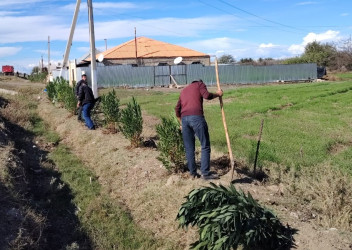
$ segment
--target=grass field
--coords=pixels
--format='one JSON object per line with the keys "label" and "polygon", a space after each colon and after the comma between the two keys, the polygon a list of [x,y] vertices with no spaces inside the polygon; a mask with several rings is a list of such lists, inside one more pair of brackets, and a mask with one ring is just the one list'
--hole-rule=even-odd
{"label": "grass field", "polygon": [[[227,88],[224,92],[224,105],[231,143],[235,158],[240,159],[251,167],[253,163],[253,159],[261,120],[265,119],[259,158],[259,163],[263,165],[278,164],[289,168],[307,166],[328,162],[341,168],[352,174],[352,169],[349,164],[352,156],[352,138],[351,134],[352,122],[352,108],[350,104],[352,96],[352,80],[336,82],[328,82],[301,84],[288,84]],[[135,90],[118,90],[117,94],[123,104],[129,101],[132,95],[136,97],[141,107],[149,113],[158,117],[167,116],[172,113],[180,92]],[[218,100],[209,102],[205,101],[205,115],[208,122],[212,146],[218,151],[227,152],[226,142]],[[344,74],[343,77],[350,80],[351,74]],[[215,91],[211,87],[209,91]]]}

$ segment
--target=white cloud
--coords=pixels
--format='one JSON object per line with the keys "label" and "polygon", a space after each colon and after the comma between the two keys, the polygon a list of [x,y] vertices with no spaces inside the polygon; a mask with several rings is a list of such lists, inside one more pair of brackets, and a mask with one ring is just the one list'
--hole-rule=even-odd
{"label": "white cloud", "polygon": [[278,46],[271,43],[265,44],[263,43],[259,45],[259,48],[270,48]]}
{"label": "white cloud", "polygon": [[88,53],[90,51],[90,47],[79,47],[78,46],[77,51],[84,53]]}
{"label": "white cloud", "polygon": [[[120,38],[133,37],[135,26],[137,29],[137,36],[158,36],[181,37],[197,37],[203,32],[208,32],[211,30],[215,30],[226,29],[225,24],[234,20],[234,18],[230,16],[220,16],[216,17],[184,18],[186,19],[178,18],[169,18],[151,19],[141,20],[137,19],[127,20],[119,20],[104,22],[95,22],[95,36],[97,40]],[[80,41],[88,41],[88,25],[81,25],[76,28],[75,37]]]}
{"label": "white cloud", "polygon": [[16,54],[23,49],[21,48],[23,47],[0,47],[0,58],[3,57],[12,56]]}
{"label": "white cloud", "polygon": [[296,4],[297,5],[308,5],[317,4],[317,2],[309,1],[305,2],[301,2]]}
{"label": "white cloud", "polygon": [[[62,52],[58,51],[50,50],[50,56],[61,56],[62,54]],[[43,55],[48,55],[48,50],[35,50],[33,51]]]}
{"label": "white cloud", "polygon": [[303,53],[304,51],[305,46],[301,45],[291,45],[288,49],[289,52],[293,55],[299,55]]}
{"label": "white cloud", "polygon": [[97,2],[93,4],[94,9],[113,9],[111,8],[118,9],[131,9],[136,8],[139,6],[133,3],[127,2]]}
{"label": "white cloud", "polygon": [[275,57],[274,55],[280,56],[282,49],[277,45],[265,46],[261,46],[257,44],[243,40],[226,37],[220,37],[222,38],[217,38],[205,40],[201,40],[180,44],[182,46],[202,52],[207,54],[220,56],[225,54],[229,54],[233,56],[237,60],[244,58],[250,57],[255,59],[261,57]]}
{"label": "white cloud", "polygon": [[237,39],[226,37],[220,37],[222,38],[218,38],[203,40],[198,40],[190,42],[180,44],[180,47],[181,46],[192,49],[202,52],[211,54],[215,54],[216,52],[223,53],[221,52],[228,53],[229,53],[237,48],[237,49],[251,46],[250,43]]}
{"label": "white cloud", "polygon": [[303,40],[303,45],[307,45],[307,44],[315,41],[322,42],[326,42],[339,40],[341,37],[337,36],[339,35],[339,31],[328,30],[326,32],[318,34],[312,32],[307,35]]}
{"label": "white cloud", "polygon": [[1,18],[0,35],[0,43],[30,42],[31,41],[46,41],[49,34],[52,40],[63,40],[68,38],[69,31],[69,27],[62,25],[59,20],[49,16],[28,16],[16,17],[9,16]]}
{"label": "white cloud", "polygon": [[[143,7],[130,2],[94,2],[93,5],[93,10],[94,14],[103,14],[105,13],[101,11],[104,11],[109,12],[113,10],[122,11],[132,9],[142,8]],[[76,6],[75,2],[61,7],[62,10],[71,11],[73,16],[73,13]],[[87,11],[87,3],[85,2],[81,2],[80,9],[80,11]]]}
{"label": "white cloud", "polygon": [[[217,16],[215,17],[185,18],[166,18],[139,20],[140,19],[124,20],[118,20],[102,22],[95,22],[95,36],[97,40],[132,37],[134,33],[134,27],[137,27],[137,36],[160,36],[183,37],[195,37],[199,36],[204,32],[208,32],[211,30],[226,30],[225,23],[233,22],[235,18],[230,16]],[[71,23],[63,24],[61,19],[50,16],[26,16],[18,17],[6,16],[1,18],[0,35],[0,43],[30,42],[37,41],[46,41],[49,34],[52,41],[57,40],[67,41],[69,35]],[[86,23],[77,25],[74,36],[74,42],[82,41],[87,43],[89,40],[88,22]]]}
{"label": "white cloud", "polygon": [[36,3],[41,2],[45,2],[49,0],[12,0],[10,1],[1,1],[0,3],[0,7],[6,6],[7,7],[23,7],[23,5]]}
{"label": "white cloud", "polygon": [[341,13],[340,17],[341,16],[349,16],[349,13]]}
{"label": "white cloud", "polygon": [[316,41],[319,42],[328,42],[337,41],[341,39],[339,35],[339,31],[328,30],[328,31],[321,33],[315,33],[311,32],[309,33],[303,38],[303,42],[300,44],[294,44],[290,46],[289,45],[288,51],[294,55],[298,55],[303,53],[306,45],[309,43]]}
{"label": "white cloud", "polygon": [[16,11],[0,11],[0,16],[7,16],[20,14],[22,12]]}

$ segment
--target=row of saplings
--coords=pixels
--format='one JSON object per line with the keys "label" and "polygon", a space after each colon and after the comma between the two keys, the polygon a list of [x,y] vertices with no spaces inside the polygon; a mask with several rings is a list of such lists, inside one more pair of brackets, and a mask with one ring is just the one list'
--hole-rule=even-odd
{"label": "row of saplings", "polygon": [[[183,203],[177,215],[177,219],[181,227],[195,226],[199,228],[199,239],[191,245],[191,249],[237,249],[240,245],[241,249],[289,249],[294,243],[291,229],[282,225],[278,218],[269,210],[257,203],[248,192],[247,195],[241,191],[236,190],[232,183],[228,188],[211,183],[209,187],[204,187],[193,190],[186,196],[187,201]],[[93,119],[98,123],[96,113],[102,114],[99,118],[103,125],[109,129],[117,127],[131,143],[131,147],[138,147],[143,144],[141,136],[143,125],[143,120],[140,106],[134,98],[124,109],[120,109],[120,102],[113,89],[108,94],[101,96],[101,102],[97,104],[93,113]],[[185,171],[185,155],[181,133],[177,120],[171,117],[161,117],[161,122],[156,128],[158,139],[157,147],[160,152],[159,160],[161,160],[169,172],[176,173]],[[47,85],[48,98],[53,102],[58,102],[71,112],[75,113],[77,100],[74,94],[74,90],[63,78],[58,78]]]}

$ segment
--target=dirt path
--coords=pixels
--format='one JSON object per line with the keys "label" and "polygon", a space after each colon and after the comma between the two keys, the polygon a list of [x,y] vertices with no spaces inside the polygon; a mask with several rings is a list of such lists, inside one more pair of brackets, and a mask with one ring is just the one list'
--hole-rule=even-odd
{"label": "dirt path", "polygon": [[[168,238],[179,243],[180,247],[187,249],[189,244],[197,240],[197,233],[195,229],[191,229],[187,232],[179,228],[175,218],[178,210],[188,192],[193,189],[208,184],[202,180],[193,180],[177,175],[169,175],[165,169],[157,159],[159,153],[153,148],[128,149],[129,143],[121,134],[105,134],[101,128],[95,131],[86,130],[83,124],[78,123],[75,116],[70,115],[67,111],[62,108],[56,107],[49,102],[43,94],[39,104],[40,115],[46,121],[60,134],[63,143],[67,144],[80,159],[92,170],[96,173],[97,177],[103,188],[103,192],[109,194],[111,198],[115,200],[116,205],[122,206],[131,213],[134,220],[142,227],[152,231],[157,238]],[[260,203],[273,209],[279,216],[282,222],[298,230],[294,237],[298,249],[311,250],[352,249],[352,244],[351,236],[336,229],[315,227],[314,221],[306,220],[300,211],[291,211],[282,204],[282,187],[276,186],[265,186],[253,181],[243,176],[237,180],[236,187],[250,192]],[[159,122],[157,118],[144,114],[144,133],[145,139],[155,136],[154,126]],[[221,162],[222,154],[212,152],[212,160],[215,170],[223,166],[215,165]],[[226,173],[217,183],[228,185],[230,178],[230,174]]]}

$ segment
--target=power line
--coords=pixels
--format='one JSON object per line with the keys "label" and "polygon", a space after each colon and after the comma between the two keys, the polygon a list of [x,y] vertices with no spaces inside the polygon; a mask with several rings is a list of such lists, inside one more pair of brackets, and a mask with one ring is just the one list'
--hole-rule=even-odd
{"label": "power line", "polygon": [[[218,10],[225,13],[229,14],[238,18],[247,20],[254,23],[258,24],[258,26],[252,26],[255,27],[263,27],[272,28],[283,31],[293,33],[291,29],[300,30],[302,31],[302,29],[300,29],[290,26],[278,23],[278,22],[271,21],[267,19],[263,18],[260,17],[256,15],[241,9],[240,10],[246,13],[269,22],[271,22],[278,25],[283,26],[286,28],[290,28],[291,30],[287,30],[279,28],[280,27],[274,26],[262,25],[262,24],[250,19],[240,17],[236,15],[231,12],[224,10],[213,5],[205,2],[201,0],[197,0],[201,3],[208,6]],[[237,9],[240,9],[228,3],[223,1],[219,0],[220,1],[231,6]],[[249,27],[251,27],[250,25]]]}
{"label": "power line", "polygon": [[223,0],[218,0],[218,1],[223,3],[229,6],[238,10],[247,14],[258,18],[274,24],[275,24],[285,27],[293,29],[301,30],[295,27],[284,24],[274,21],[270,20],[271,19],[264,18],[250,12],[240,8]]}

